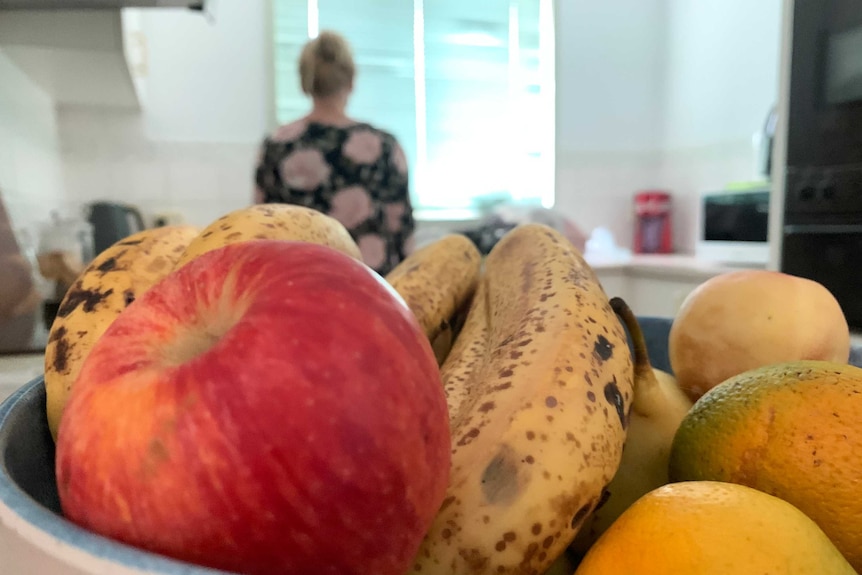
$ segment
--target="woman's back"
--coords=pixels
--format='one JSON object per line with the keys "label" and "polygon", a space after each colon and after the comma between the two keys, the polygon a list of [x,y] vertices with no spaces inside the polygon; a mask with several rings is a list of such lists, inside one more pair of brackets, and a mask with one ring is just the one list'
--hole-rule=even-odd
{"label": "woman's back", "polygon": [[257,193],[256,201],[298,204],[324,212],[339,220],[349,231],[359,246],[365,263],[383,275],[410,253],[415,224],[409,199],[407,165],[404,152],[391,134],[364,123],[326,124],[304,119],[280,127],[264,143],[256,172]]}

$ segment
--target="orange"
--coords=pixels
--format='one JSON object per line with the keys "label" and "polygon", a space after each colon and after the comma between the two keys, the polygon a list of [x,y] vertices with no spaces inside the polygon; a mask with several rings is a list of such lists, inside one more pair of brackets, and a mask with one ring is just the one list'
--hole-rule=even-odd
{"label": "orange", "polygon": [[747,485],[788,501],[814,520],[858,571],[862,571],[862,369],[844,364],[818,361],[801,361],[777,364],[749,371],[727,380],[702,397],[682,421],[673,441],[669,469],[671,480],[703,480],[726,481]]}
{"label": "orange", "polygon": [[789,503],[759,491],[737,484],[704,481],[669,484],[647,493],[625,511],[590,549],[577,570],[576,575],[853,575],[854,570],[817,525]]}

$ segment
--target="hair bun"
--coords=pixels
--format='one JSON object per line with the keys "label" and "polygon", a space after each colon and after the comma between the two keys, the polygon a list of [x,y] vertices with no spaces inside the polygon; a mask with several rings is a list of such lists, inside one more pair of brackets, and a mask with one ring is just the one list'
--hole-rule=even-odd
{"label": "hair bun", "polygon": [[314,97],[324,97],[338,93],[351,88],[355,71],[355,66],[350,47],[345,38],[333,31],[322,30],[316,38],[306,43],[300,56],[299,66],[300,70],[300,78],[303,92]]}
{"label": "hair bun", "polygon": [[343,40],[338,36],[331,32],[324,31],[319,34],[317,45],[317,56],[320,61],[329,63],[333,63],[337,61],[341,52],[343,51]]}

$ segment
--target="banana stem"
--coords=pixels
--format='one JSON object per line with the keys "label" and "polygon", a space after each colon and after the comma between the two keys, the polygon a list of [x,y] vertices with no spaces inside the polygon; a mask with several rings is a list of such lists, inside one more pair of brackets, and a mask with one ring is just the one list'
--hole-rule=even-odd
{"label": "banana stem", "polygon": [[660,402],[660,386],[651,365],[644,336],[636,317],[626,302],[621,297],[614,297],[610,299],[610,304],[613,310],[620,318],[631,336],[634,352],[634,398],[632,408],[641,415],[648,415],[654,411],[652,408],[656,402]]}

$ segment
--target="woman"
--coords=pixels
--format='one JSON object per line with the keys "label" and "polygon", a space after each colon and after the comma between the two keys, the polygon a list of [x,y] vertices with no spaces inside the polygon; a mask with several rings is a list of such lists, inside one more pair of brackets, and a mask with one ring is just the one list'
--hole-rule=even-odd
{"label": "woman", "polygon": [[368,124],[351,119],[344,113],[354,85],[355,66],[349,46],[340,35],[325,31],[305,45],[300,56],[299,68],[302,91],[312,98],[312,109],[306,116],[280,127],[264,141],[255,177],[257,186],[255,197],[256,203],[281,202],[301,205],[319,210],[339,220],[349,231],[357,243],[366,264],[381,274],[386,274],[410,252],[415,224],[408,192],[407,164],[404,152],[393,136]]}

